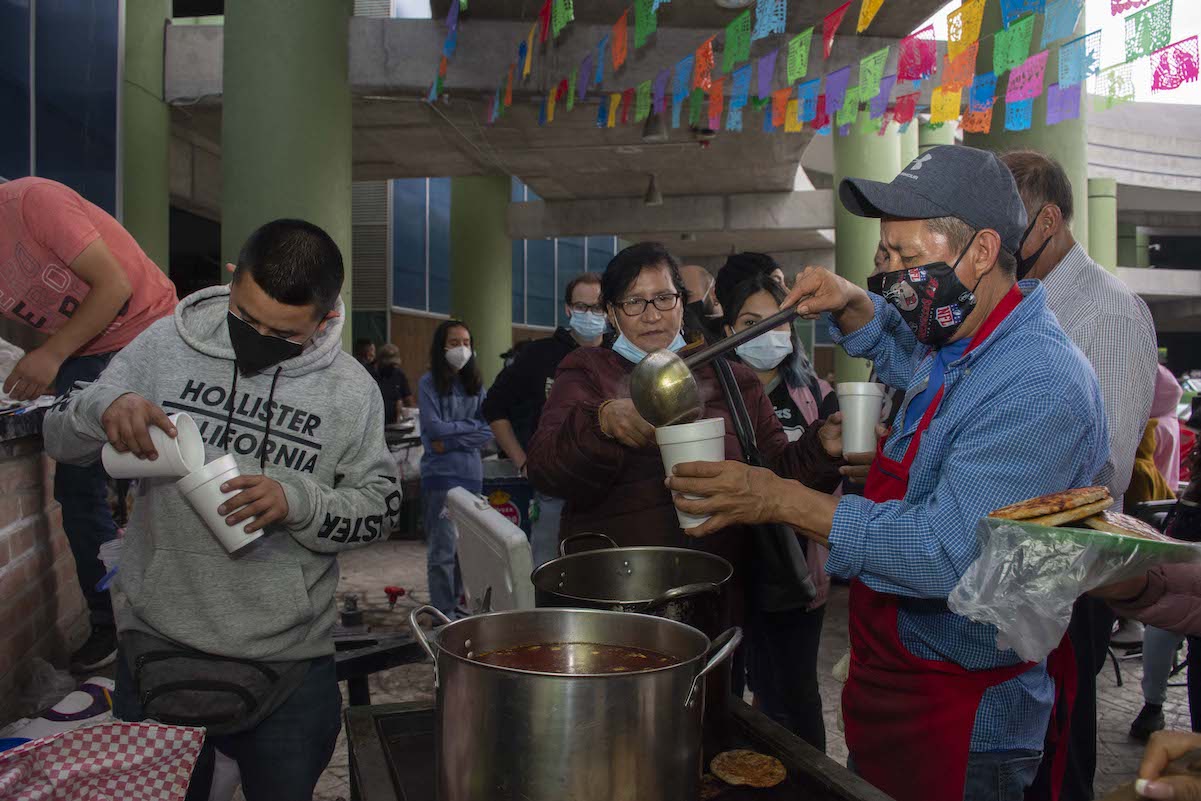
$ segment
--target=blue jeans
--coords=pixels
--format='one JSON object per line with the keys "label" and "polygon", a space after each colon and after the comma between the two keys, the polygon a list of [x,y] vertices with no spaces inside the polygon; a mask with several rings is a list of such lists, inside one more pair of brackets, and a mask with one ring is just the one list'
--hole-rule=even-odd
{"label": "blue jeans", "polygon": [[1172,666],[1173,657],[1186,637],[1151,626],[1146,626],[1144,630],[1143,651],[1143,677],[1141,687],[1145,703],[1157,705],[1162,705],[1166,699],[1168,681]]}
{"label": "blue jeans", "polygon": [[[109,592],[96,589],[96,585],[106,573],[98,556],[100,546],[116,537],[117,528],[108,503],[108,478],[99,460],[93,465],[84,467],[59,463],[55,467],[54,496],[62,508],[63,527],[76,564],[77,576],[94,625],[114,626],[114,617]],[[61,365],[55,384],[56,394],[61,397],[72,389],[77,381],[91,382],[98,378],[111,359],[112,354],[71,357]]]}
{"label": "blue jeans", "polygon": [[539,508],[539,517],[533,524],[530,538],[533,563],[535,569],[546,562],[558,557],[560,523],[565,501],[536,491],[535,495]]}
{"label": "blue jeans", "polygon": [[[314,660],[301,684],[278,709],[251,730],[230,735],[208,736],[193,771],[185,801],[208,801],[216,748],[238,763],[244,796],[249,801],[310,801],[319,777],[330,762],[341,726],[341,695],[337,685],[334,656]],[[145,720],[124,655],[118,653],[114,713],[121,721]]]}
{"label": "blue jeans", "polygon": [[[1001,752],[978,752],[969,754],[963,796],[964,801],[1024,801],[1026,788],[1031,786],[1037,774],[1042,758],[1041,753],[1036,751],[1016,750]],[[852,753],[848,759],[848,769],[857,773]]]}
{"label": "blue jeans", "polygon": [[427,577],[431,604],[449,617],[453,617],[463,591],[462,581],[457,558],[457,533],[452,521],[443,515],[448,490],[423,488],[422,493],[424,528],[427,544]]}

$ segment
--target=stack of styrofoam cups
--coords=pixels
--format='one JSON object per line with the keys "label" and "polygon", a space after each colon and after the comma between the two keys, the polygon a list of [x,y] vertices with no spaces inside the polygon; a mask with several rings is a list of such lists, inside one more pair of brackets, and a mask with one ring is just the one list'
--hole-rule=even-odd
{"label": "stack of styrofoam cups", "polygon": [[[725,460],[725,422],[723,417],[705,419],[691,423],[656,428],[655,432],[666,474],[670,477],[676,464],[700,461],[720,462]],[[696,516],[685,513],[677,509],[677,516],[682,529],[691,529],[709,520],[709,516]],[[697,496],[685,495],[686,498],[698,500]]]}
{"label": "stack of styrofoam cups", "polygon": [[234,553],[262,536],[262,529],[248,534],[245,529],[255,518],[248,519],[234,526],[226,524],[226,517],[218,512],[219,507],[226,501],[236,496],[240,491],[222,492],[220,486],[241,474],[233,455],[226,454],[184,477],[177,484],[178,489],[230,554]]}
{"label": "stack of styrofoam cups", "polygon": [[120,453],[110,444],[105,444],[101,453],[102,463],[109,476],[116,479],[131,479],[184,476],[204,465],[204,444],[197,425],[187,413],[179,413],[169,418],[178,435],[173,438],[157,426],[149,426],[149,436],[159,457],[153,460],[140,458],[131,452]]}
{"label": "stack of styrofoam cups", "polygon": [[836,389],[840,410],[843,416],[842,430],[843,454],[875,453],[877,444],[876,426],[880,422],[884,395],[884,386],[878,383],[864,382],[840,382]]}

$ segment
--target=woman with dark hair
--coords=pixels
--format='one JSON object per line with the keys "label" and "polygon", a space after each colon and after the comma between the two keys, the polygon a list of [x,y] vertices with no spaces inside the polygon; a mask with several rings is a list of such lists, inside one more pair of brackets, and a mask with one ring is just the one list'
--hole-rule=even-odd
{"label": "woman with dark hair", "polygon": [[[747,678],[758,706],[769,716],[820,750],[825,751],[825,730],[817,674],[817,654],[830,580],[824,569],[828,554],[826,547],[807,539],[802,543],[817,597],[806,603],[802,598],[767,609],[757,607],[754,597],[748,599]],[[789,441],[800,440],[812,426],[838,412],[837,396],[827,383],[817,378],[793,327],[785,324],[736,348],[736,358],[755,372]],[[725,313],[725,334],[729,336],[776,313],[787,294],[766,270],[756,270],[734,286],[719,273],[719,300]]]}
{"label": "woman with dark hair", "polygon": [[[683,287],[676,259],[658,243],[638,243],[614,256],[602,276],[602,300],[617,337],[611,348],[580,348],[563,359],[528,452],[527,472],[535,489],[566,500],[559,537],[582,532],[600,532],[624,546],[666,545],[702,548],[726,557],[735,566],[734,617],[741,621],[741,583],[753,545],[746,529],[729,528],[702,540],[691,540],[682,533],[668,489],[653,427],[639,415],[629,396],[629,374],[648,352],[663,348],[682,349]],[[732,364],[737,390],[744,401],[761,455],[780,474],[828,492],[839,486],[842,467],[840,425],[813,426],[795,443],[790,443],[753,371]],[[696,370],[703,405],[702,418],[722,417],[726,422],[726,459],[744,458],[732,417],[713,365]]]}
{"label": "woman with dark hair", "polygon": [[465,323],[452,319],[441,323],[433,335],[429,357],[430,371],[421,377],[418,387],[421,437],[425,452],[420,460],[424,525],[427,542],[427,572],[431,604],[448,616],[455,615],[462,589],[456,554],[453,524],[442,515],[448,490],[460,486],[476,494],[482,490],[481,449],[492,440],[492,433],[481,412],[484,393],[481,376],[472,347],[471,334]]}

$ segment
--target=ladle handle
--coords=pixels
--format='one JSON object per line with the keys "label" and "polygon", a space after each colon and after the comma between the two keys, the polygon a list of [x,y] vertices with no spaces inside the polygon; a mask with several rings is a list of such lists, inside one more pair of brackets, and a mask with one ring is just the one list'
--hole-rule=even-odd
{"label": "ladle handle", "polygon": [[799,315],[795,307],[790,307],[779,312],[714,344],[708,346],[684,359],[686,365],[691,369],[698,367],[750,340],[785,323],[789,323]]}

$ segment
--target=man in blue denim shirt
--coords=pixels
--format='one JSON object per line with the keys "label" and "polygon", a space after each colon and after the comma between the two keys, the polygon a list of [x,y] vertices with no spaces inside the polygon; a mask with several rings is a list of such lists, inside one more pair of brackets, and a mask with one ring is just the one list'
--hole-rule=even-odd
{"label": "man in blue denim shirt", "polygon": [[[1104,482],[1108,451],[1105,414],[1095,375],[1046,307],[1044,289],[1035,281],[1016,282],[1014,257],[1027,219],[1012,178],[994,154],[961,146],[933,148],[908,166],[890,185],[851,178],[839,188],[843,204],[857,215],[882,218],[881,241],[889,260],[871,293],[819,267],[805,270],[789,298],[804,315],[830,314],[831,335],[852,355],[871,358],[882,382],[907,390],[895,426],[878,454],[865,496],[834,498],[762,471],[732,463],[679,465],[670,488],[705,498],[691,501],[677,495],[679,509],[712,518],[689,533],[700,536],[732,523],[783,522],[830,546],[828,573],[852,581],[852,669],[843,709],[855,768],[900,801],[957,799],[1020,800],[1036,771],[1056,691],[1045,664],[1023,665],[1014,652],[996,648],[996,630],[947,611],[946,597],[978,554],[976,522],[992,510],[1028,497]],[[876,656],[888,648],[900,663],[881,666]]]}

